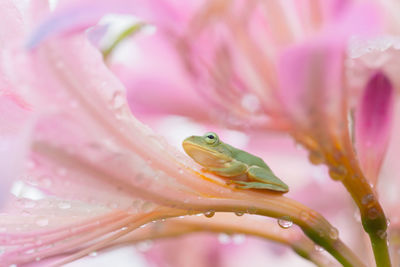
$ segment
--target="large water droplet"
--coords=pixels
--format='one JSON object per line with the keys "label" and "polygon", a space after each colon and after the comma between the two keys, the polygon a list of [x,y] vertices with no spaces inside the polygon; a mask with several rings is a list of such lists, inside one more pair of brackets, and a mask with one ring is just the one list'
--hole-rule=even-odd
{"label": "large water droplet", "polygon": [[318,151],[310,151],[309,156],[309,160],[311,163],[315,165],[322,164],[324,161],[323,155]]}
{"label": "large water droplet", "polygon": [[343,166],[342,165],[335,167],[331,167],[329,170],[329,174],[332,179],[335,180],[342,180],[344,179],[346,174],[347,174],[347,169]]}
{"label": "large water droplet", "polygon": [[215,215],[215,211],[214,210],[210,210],[205,212],[204,211],[204,216],[208,218],[210,218],[214,216]]}
{"label": "large water droplet", "polygon": [[291,221],[289,216],[284,216],[278,219],[278,224],[281,228],[285,229],[290,228],[293,224],[293,222]]}
{"label": "large water droplet", "polygon": [[48,225],[49,221],[47,218],[43,217],[40,217],[42,218],[38,218],[36,221],[36,224],[39,226],[43,227]]}

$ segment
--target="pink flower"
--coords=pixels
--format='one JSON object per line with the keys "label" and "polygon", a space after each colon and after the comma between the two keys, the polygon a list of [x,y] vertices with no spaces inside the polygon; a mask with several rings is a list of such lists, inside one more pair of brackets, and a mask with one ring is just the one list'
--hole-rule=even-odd
{"label": "pink flower", "polygon": [[[48,264],[60,264],[72,261],[108,246],[199,231],[228,231],[250,234],[284,244],[311,261],[320,262],[324,258],[314,254],[314,244],[297,229],[284,230],[294,223],[317,244],[323,247],[344,265],[363,265],[362,261],[340,240],[337,229],[316,212],[290,198],[275,193],[236,189],[222,178],[201,172],[198,166],[131,114],[150,123],[150,116],[161,120],[166,113],[190,117],[201,125],[214,128],[228,126],[246,132],[254,138],[249,143],[249,148],[269,150],[264,156],[278,174],[288,172],[287,161],[304,157],[304,153],[287,146],[288,134],[306,149],[312,164],[325,164],[332,179],[341,181],[359,208],[364,228],[371,238],[377,265],[389,264],[386,230],[386,219],[380,202],[368,181],[376,182],[385,155],[391,129],[394,97],[393,87],[384,67],[356,89],[350,86],[345,77],[346,48],[352,34],[367,38],[380,30],[378,11],[371,6],[335,1],[307,5],[270,2],[249,4],[245,1],[211,1],[206,3],[191,1],[182,6],[169,1],[119,1],[88,0],[62,2],[53,13],[48,13],[47,6],[38,0],[20,10],[7,0],[0,12],[5,22],[1,28],[0,42],[3,53],[1,58],[2,86],[7,89],[1,96],[2,108],[12,115],[4,117],[6,131],[1,136],[4,147],[2,157],[10,162],[0,166],[6,182],[2,190],[7,190],[11,180],[16,179],[12,189],[18,198],[10,197],[0,218],[0,243],[6,247],[0,258],[6,264],[21,264],[39,260]],[[114,62],[112,56],[105,64],[102,54],[89,40],[88,35],[97,34],[99,39],[105,32],[84,33],[89,26],[95,26],[103,15],[110,12],[132,13],[144,21],[155,24],[158,31],[151,37],[140,36],[129,44],[139,46],[146,51],[138,61],[131,64]],[[252,216],[217,216],[211,219],[197,218],[170,219],[161,224],[166,229],[154,231],[135,229],[150,222],[178,216],[203,213],[209,218],[219,211],[241,214],[245,212],[279,218],[281,228],[275,223],[259,232],[251,228],[258,223],[269,226],[267,222],[254,222]],[[288,194],[316,206],[325,202],[309,200],[308,196],[316,193],[318,186],[303,179],[317,169],[326,176],[326,172],[300,161],[301,167],[294,172],[290,185],[308,192]],[[348,114],[355,107],[355,152],[348,126]],[[264,139],[284,134],[285,142],[267,145]],[[338,188],[334,197],[342,198],[344,191]],[[322,187],[335,192],[325,180]],[[7,157],[8,151],[15,151],[15,158]],[[202,257],[204,264],[216,263]],[[24,164],[25,154],[29,160]]]}

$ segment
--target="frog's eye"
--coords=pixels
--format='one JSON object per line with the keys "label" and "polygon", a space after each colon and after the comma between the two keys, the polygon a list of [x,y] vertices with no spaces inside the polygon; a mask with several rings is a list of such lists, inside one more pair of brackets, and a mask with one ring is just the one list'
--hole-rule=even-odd
{"label": "frog's eye", "polygon": [[210,144],[214,144],[218,141],[218,137],[215,133],[211,132],[208,133],[207,132],[204,136],[204,140],[205,138],[206,143]]}

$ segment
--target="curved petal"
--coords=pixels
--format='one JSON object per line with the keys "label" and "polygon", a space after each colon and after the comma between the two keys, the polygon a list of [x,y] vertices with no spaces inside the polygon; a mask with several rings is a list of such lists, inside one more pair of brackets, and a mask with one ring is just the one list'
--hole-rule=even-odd
{"label": "curved petal", "polygon": [[21,174],[21,170],[25,163],[25,157],[29,149],[30,137],[32,125],[31,121],[29,118],[29,112],[25,103],[20,100],[17,96],[0,91],[0,207],[2,209],[10,193],[11,185],[17,176]]}
{"label": "curved petal", "polygon": [[357,113],[355,119],[356,149],[362,168],[367,178],[375,184],[377,179],[382,162],[386,152],[392,126],[393,118],[393,111],[395,94],[394,89],[390,81],[385,74],[381,72],[374,73],[366,85],[361,99],[357,109]]}

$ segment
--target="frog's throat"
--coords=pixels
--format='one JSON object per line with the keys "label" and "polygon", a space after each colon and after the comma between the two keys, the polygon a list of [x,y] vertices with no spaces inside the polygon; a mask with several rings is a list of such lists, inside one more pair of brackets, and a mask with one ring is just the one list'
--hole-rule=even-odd
{"label": "frog's throat", "polygon": [[218,161],[218,165],[227,162],[231,161],[231,158],[219,152],[200,145],[190,142],[186,142],[182,145],[187,154],[191,157],[197,161],[196,159],[196,155],[202,154],[210,157],[210,159]]}

